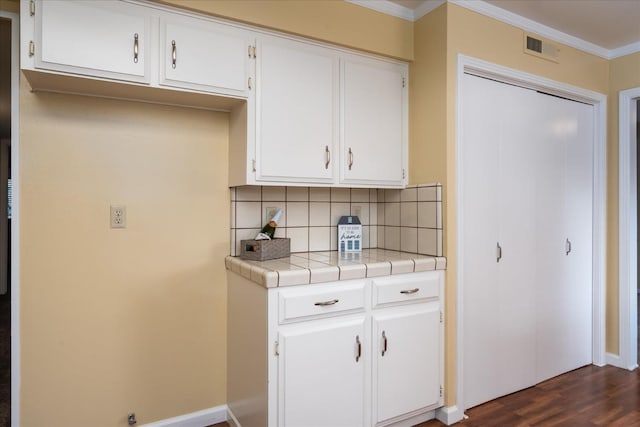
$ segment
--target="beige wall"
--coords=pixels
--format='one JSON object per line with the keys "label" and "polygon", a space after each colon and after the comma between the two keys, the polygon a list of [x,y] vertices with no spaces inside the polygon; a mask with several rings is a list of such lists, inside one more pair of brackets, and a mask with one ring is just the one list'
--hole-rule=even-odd
{"label": "beige wall", "polygon": [[[22,366],[21,413],[23,426],[52,426],[125,425],[128,411],[135,411],[141,424],[226,403],[226,291],[224,257],[229,252],[229,195],[226,166],[228,129],[228,114],[131,102],[57,94],[31,93],[23,78],[21,90],[20,168],[21,214],[21,314]],[[127,229],[109,229],[109,204],[125,204],[127,209]]]}
{"label": "beige wall", "polygon": [[607,332],[606,337],[607,351],[619,355],[619,261],[618,257],[619,247],[618,229],[619,225],[618,192],[619,170],[619,152],[618,148],[619,134],[619,91],[640,87],[640,52],[610,61],[609,99],[608,110],[608,124],[607,165],[608,173],[607,192],[608,204],[607,215],[608,219],[607,232],[607,251],[608,255],[607,272]]}

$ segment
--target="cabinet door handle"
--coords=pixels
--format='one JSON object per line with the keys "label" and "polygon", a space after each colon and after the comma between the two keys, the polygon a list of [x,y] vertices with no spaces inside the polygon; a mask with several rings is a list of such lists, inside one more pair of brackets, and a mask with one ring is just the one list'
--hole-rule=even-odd
{"label": "cabinet door handle", "polygon": [[358,363],[362,355],[362,347],[361,342],[358,335],[357,337],[356,335],[356,339],[357,353],[356,357],[355,359]]}
{"label": "cabinet door handle", "polygon": [[400,291],[401,294],[406,294],[404,295],[410,294],[414,294],[418,292],[419,292],[420,289],[418,288],[413,288],[415,289],[405,290]]}
{"label": "cabinet door handle", "polygon": [[330,151],[328,146],[329,145],[325,146],[325,169],[328,169],[331,159],[331,156]]}
{"label": "cabinet door handle", "polygon": [[176,68],[177,58],[177,48],[175,40],[172,40],[172,68],[174,69]]}
{"label": "cabinet door handle", "polygon": [[351,148],[351,146],[348,151],[349,159],[348,165],[348,169],[351,170],[354,162],[353,156],[353,152]]}
{"label": "cabinet door handle", "polygon": [[570,240],[568,239],[566,239],[565,250],[567,257],[572,250],[572,245]]}
{"label": "cabinet door handle", "polygon": [[134,36],[133,54],[133,59],[134,63],[138,63],[139,49],[139,37],[138,33],[135,33]]}
{"label": "cabinet door handle", "polygon": [[314,303],[315,306],[329,306],[334,305],[339,302],[339,299],[335,299],[327,301],[319,302]]}
{"label": "cabinet door handle", "polygon": [[388,347],[388,339],[387,339],[385,331],[382,331],[383,348],[381,353],[382,357],[384,357]]}
{"label": "cabinet door handle", "polygon": [[502,257],[502,248],[498,241],[497,246],[497,262],[499,263]]}

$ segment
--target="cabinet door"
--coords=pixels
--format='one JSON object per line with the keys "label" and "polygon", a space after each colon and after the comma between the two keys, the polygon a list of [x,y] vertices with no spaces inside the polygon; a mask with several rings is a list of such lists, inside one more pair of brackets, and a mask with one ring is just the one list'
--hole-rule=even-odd
{"label": "cabinet door", "polygon": [[[462,88],[464,96],[461,115],[464,143],[462,153],[462,168],[463,202],[461,207],[463,226],[462,262],[464,290],[464,357],[465,409],[535,384],[536,273],[540,266],[531,261],[536,255],[536,243],[535,213],[537,208],[535,167],[537,163],[535,126],[539,123],[528,114],[509,114],[520,106],[535,106],[536,92],[465,74]],[[488,99],[492,101],[491,108],[487,108]]]}
{"label": "cabinet door", "polygon": [[257,58],[256,115],[256,180],[305,182],[312,183],[334,183],[334,164],[338,156],[335,150],[338,130],[338,59],[333,50],[291,40],[264,36],[258,40]]}
{"label": "cabinet door", "polygon": [[539,150],[545,154],[545,165],[550,165],[541,172],[538,180],[544,191],[539,206],[539,222],[541,255],[536,263],[539,267],[537,330],[537,381],[542,381],[591,363],[592,359],[592,196],[593,110],[593,106],[542,94],[538,94],[546,118]]}
{"label": "cabinet door", "polygon": [[407,74],[406,67],[392,63],[356,57],[349,57],[342,60],[341,106],[342,110],[341,131],[341,149],[342,157],[340,171],[341,182],[345,183],[393,186],[401,186],[405,185],[407,134]]}
{"label": "cabinet door", "polygon": [[147,56],[150,37],[150,18],[144,8],[122,2],[108,1],[41,1],[36,4],[36,67],[93,76],[119,79],[140,82],[149,82],[149,73]]}
{"label": "cabinet door", "polygon": [[363,426],[365,422],[365,393],[367,372],[364,361],[370,356],[366,348],[365,333],[365,315],[343,319],[339,318],[313,321],[281,327],[279,333],[279,407],[278,425],[293,427],[328,427],[348,427]]}
{"label": "cabinet door", "polygon": [[251,40],[249,33],[233,27],[193,18],[179,17],[161,18],[161,84],[217,92],[226,92],[242,94],[247,93],[249,86],[250,69],[252,55],[250,50]]}
{"label": "cabinet door", "polygon": [[373,383],[375,420],[379,423],[418,410],[439,406],[442,401],[440,394],[441,378],[441,331],[439,304],[418,304],[378,311],[373,317],[374,377]]}

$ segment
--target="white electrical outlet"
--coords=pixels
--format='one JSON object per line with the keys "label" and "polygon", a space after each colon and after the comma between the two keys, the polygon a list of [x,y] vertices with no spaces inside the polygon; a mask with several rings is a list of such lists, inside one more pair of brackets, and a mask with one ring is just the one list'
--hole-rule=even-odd
{"label": "white electrical outlet", "polygon": [[126,207],[122,205],[115,206],[111,204],[110,209],[110,220],[111,228],[126,228]]}
{"label": "white electrical outlet", "polygon": [[280,208],[276,207],[266,207],[265,210],[265,219],[264,224],[268,223],[270,221]]}

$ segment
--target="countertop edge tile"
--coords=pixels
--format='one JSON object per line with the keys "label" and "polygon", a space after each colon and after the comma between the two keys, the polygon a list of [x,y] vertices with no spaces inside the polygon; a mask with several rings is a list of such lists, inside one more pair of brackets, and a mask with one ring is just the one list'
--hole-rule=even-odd
{"label": "countertop edge tile", "polygon": [[320,258],[327,256],[326,260],[318,261],[309,256],[308,261],[309,269],[301,266],[306,263],[295,261],[302,261],[305,257],[300,255],[292,264],[290,258],[276,259],[264,262],[244,260],[239,257],[225,256],[225,264],[226,268],[266,288],[311,284],[385,276],[446,269],[446,258],[377,249],[363,251],[359,260],[350,260],[346,262],[335,252],[324,252]]}

